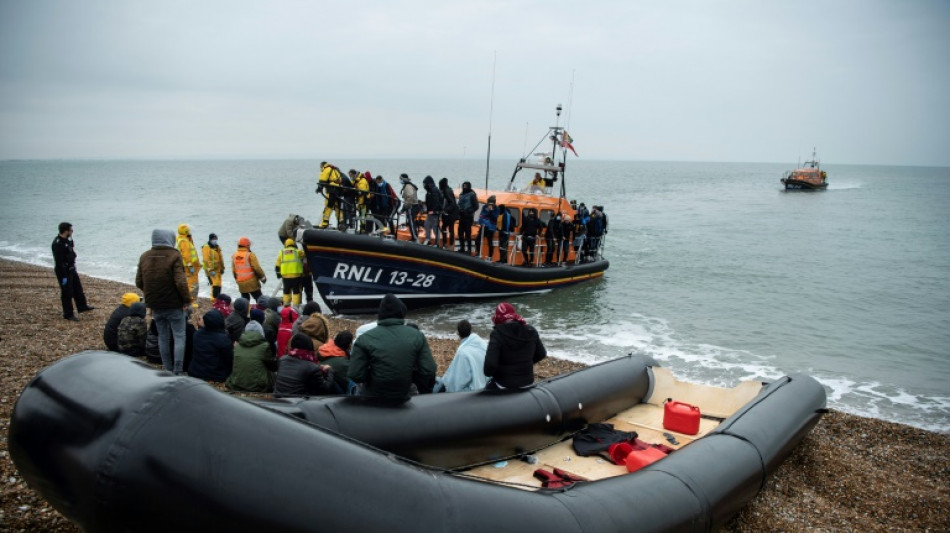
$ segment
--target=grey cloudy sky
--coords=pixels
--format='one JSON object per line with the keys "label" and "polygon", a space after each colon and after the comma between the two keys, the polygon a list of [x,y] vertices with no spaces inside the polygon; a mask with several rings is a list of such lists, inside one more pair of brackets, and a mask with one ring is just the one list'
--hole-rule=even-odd
{"label": "grey cloudy sky", "polygon": [[950,2],[944,0],[738,1],[432,1],[268,2],[237,0],[207,1],[0,0],[0,158],[303,157],[307,158],[484,157],[489,127],[493,63],[496,55],[492,155],[517,157],[553,123],[553,106],[571,101],[569,130],[583,159],[786,162],[807,154],[815,144],[824,162],[950,166]]}

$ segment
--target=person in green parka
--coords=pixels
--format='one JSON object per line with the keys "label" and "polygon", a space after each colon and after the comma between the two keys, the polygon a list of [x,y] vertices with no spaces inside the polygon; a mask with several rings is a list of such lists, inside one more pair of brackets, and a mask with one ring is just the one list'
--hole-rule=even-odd
{"label": "person in green parka", "polygon": [[226,385],[229,390],[244,392],[272,392],[275,381],[274,371],[277,367],[277,360],[264,336],[263,326],[254,320],[249,322],[234,348],[233,371],[226,381]]}
{"label": "person in green parka", "polygon": [[386,294],[380,304],[376,327],[359,336],[352,349],[348,371],[348,377],[360,386],[360,394],[397,402],[409,400],[411,387],[415,385],[419,393],[431,393],[435,380],[436,366],[425,336],[417,329],[406,325],[405,319],[407,308],[394,294]]}

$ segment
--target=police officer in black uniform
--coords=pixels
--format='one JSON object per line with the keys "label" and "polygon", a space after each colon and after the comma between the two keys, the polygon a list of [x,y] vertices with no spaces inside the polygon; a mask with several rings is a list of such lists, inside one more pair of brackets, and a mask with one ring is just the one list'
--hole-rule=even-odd
{"label": "police officer in black uniform", "polygon": [[93,310],[95,308],[88,305],[83,290],[75,265],[76,254],[73,249],[74,244],[72,238],[73,231],[71,223],[63,222],[59,224],[59,234],[52,243],[52,250],[54,261],[54,269],[61,292],[61,296],[64,318],[73,321],[79,321],[73,311],[72,299],[75,299],[77,311],[81,313]]}

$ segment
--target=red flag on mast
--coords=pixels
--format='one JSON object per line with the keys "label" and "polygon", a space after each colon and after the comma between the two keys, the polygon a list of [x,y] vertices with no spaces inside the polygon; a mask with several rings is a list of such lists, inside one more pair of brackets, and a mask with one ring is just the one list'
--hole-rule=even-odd
{"label": "red flag on mast", "polygon": [[561,141],[561,146],[570,149],[575,155],[575,156],[579,157],[576,151],[572,145],[573,140],[566,130],[564,130]]}

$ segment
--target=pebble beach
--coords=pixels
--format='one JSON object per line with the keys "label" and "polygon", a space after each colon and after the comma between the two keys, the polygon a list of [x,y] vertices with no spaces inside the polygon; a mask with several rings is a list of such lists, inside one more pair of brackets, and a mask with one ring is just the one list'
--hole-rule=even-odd
{"label": "pebble beach", "polygon": [[[723,531],[950,531],[950,435],[930,432],[917,428],[831,410],[768,480],[756,498],[723,527]],[[126,284],[82,275],[82,263],[78,264],[86,296],[96,310],[79,315],[79,323],[62,319],[58,288],[51,269],[0,258],[0,291],[11,305],[0,325],[0,476],[0,531],[79,531],[78,527],[61,515],[23,481],[10,458],[7,444],[10,416],[19,393],[39,371],[62,358],[81,351],[105,349],[102,339],[102,328],[123,293],[136,290]],[[430,345],[441,375],[449,364],[458,344],[456,339],[429,338]],[[535,368],[539,380],[581,368],[579,364],[548,357]],[[331,335],[345,329],[353,331],[361,324],[346,319],[330,318]],[[201,313],[210,308],[210,300],[201,300]],[[476,331],[485,338],[488,331]]]}

